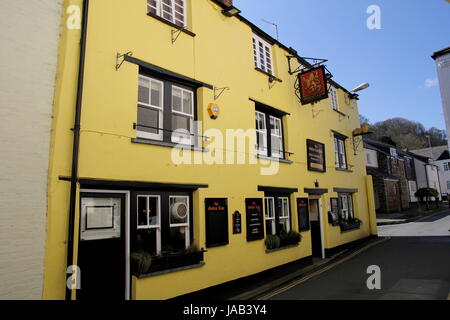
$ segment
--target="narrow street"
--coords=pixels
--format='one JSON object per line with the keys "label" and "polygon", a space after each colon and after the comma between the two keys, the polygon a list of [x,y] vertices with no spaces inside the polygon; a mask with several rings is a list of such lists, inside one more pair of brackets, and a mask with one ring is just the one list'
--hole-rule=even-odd
{"label": "narrow street", "polygon": [[[450,211],[417,222],[402,225],[379,227],[380,237],[391,237],[386,241],[369,249],[347,261],[332,268],[304,282],[293,283],[260,298],[266,300],[338,300],[342,299],[361,300],[448,300],[450,290]],[[381,290],[368,290],[367,281],[371,275],[367,273],[368,266],[379,266],[381,271]]]}

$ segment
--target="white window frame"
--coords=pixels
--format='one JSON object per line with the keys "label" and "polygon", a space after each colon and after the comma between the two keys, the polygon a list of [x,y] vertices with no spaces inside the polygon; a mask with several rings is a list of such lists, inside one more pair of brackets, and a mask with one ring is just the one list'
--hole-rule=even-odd
{"label": "white window frame", "polygon": [[[187,9],[186,0],[177,0],[182,2],[182,6],[180,6],[177,2],[176,4],[176,0],[168,0],[170,1],[170,5],[167,4],[162,1],[164,0],[154,0],[156,3],[156,7],[151,5],[149,0],[148,2],[147,0],[147,6],[148,12],[152,12],[151,8],[156,10],[156,15],[157,15],[166,20],[183,28],[187,28]],[[181,8],[183,11],[183,21],[182,21],[177,18],[176,17],[176,12],[177,14],[176,8]],[[172,19],[168,19],[167,17],[164,17],[163,11],[169,13],[172,17]],[[169,7],[171,11],[164,10],[165,5]],[[180,26],[177,22],[177,21],[183,23],[183,26]]]}
{"label": "white window frame", "polygon": [[[274,67],[273,60],[272,45],[268,42],[253,32],[253,46],[255,66],[260,69],[269,74],[274,75]],[[263,53],[260,53],[262,49]],[[268,65],[268,64],[270,64],[270,69]]]}
{"label": "white window frame", "polygon": [[[281,226],[281,221],[284,220],[286,221],[287,230],[284,231],[289,232],[291,231],[291,227],[290,206],[290,202],[288,197],[279,197],[281,198],[277,198],[281,201],[282,204],[281,209],[282,207],[281,213],[279,217],[280,224]],[[284,202],[285,200],[287,204],[286,209],[284,206]],[[284,210],[287,209],[287,212]]]}
{"label": "white window frame", "polygon": [[[172,224],[171,221],[171,217],[169,216],[169,222],[170,229],[175,228],[185,228],[185,248],[187,249],[190,245],[190,197],[188,196],[180,196],[172,195],[174,196],[169,196],[169,209],[170,207],[171,199],[184,199],[186,200],[187,208],[187,213],[186,223]],[[171,215],[171,212],[169,212],[169,215]]]}
{"label": "white window frame", "polygon": [[[267,233],[267,224],[270,223],[272,231],[272,235],[276,235],[276,222],[275,203],[275,198],[273,197],[266,197],[264,198],[265,202],[265,210],[266,230],[266,235]],[[273,216],[270,215],[270,211],[271,212]]]}
{"label": "white window frame", "polygon": [[353,195],[351,194],[339,194],[340,211],[340,217],[344,219],[344,220],[348,220],[349,218],[353,218],[355,217],[354,213],[353,202]]}
{"label": "white window frame", "polygon": [[[271,122],[273,119],[275,127],[279,127],[274,130],[272,130],[271,125],[271,123],[269,124],[270,128],[271,140],[272,142],[275,138],[276,139],[280,141],[280,150],[277,151],[279,152],[274,152],[273,145],[273,143],[271,143],[271,157],[278,158],[284,158],[283,136],[283,134],[282,119],[273,116],[269,116]],[[278,135],[276,130],[279,130]]]}
{"label": "white window frame", "polygon": [[332,87],[331,86],[330,93],[331,106],[333,110],[339,111],[338,94],[338,90],[336,88]]}
{"label": "white window frame", "polygon": [[[259,143],[257,146],[257,151],[258,155],[267,156],[268,154],[268,142],[266,116],[267,115],[261,112],[257,111],[255,112],[256,116],[256,121],[257,125],[256,126],[256,130],[258,135],[262,135],[263,139],[259,139]],[[264,128],[258,128],[259,124],[259,119],[260,121],[262,117],[262,119],[264,124]]]}
{"label": "white window frame", "polygon": [[448,162],[444,162],[443,165],[444,170],[445,172],[450,171],[450,167]]}
{"label": "white window frame", "polygon": [[[153,198],[158,200],[158,211],[157,215],[158,223],[157,225],[150,225],[149,222],[149,216],[147,216],[148,224],[145,226],[139,226],[139,219],[137,216],[137,229],[140,230],[144,230],[155,229],[156,231],[156,253],[157,255],[161,255],[161,205],[161,197],[158,195],[138,195],[138,201],[139,203],[139,198],[146,198],[146,206],[148,211],[149,205],[149,198]],[[139,215],[139,212],[136,212],[137,215]]]}
{"label": "white window frame", "polygon": [[[139,125],[140,123],[138,118],[137,137],[139,138],[163,141],[164,132],[160,126],[163,126],[164,114],[164,82],[142,75],[139,75],[138,84],[138,88],[140,80],[149,81],[149,95],[148,99],[149,103],[144,103],[139,101],[139,96],[138,99],[138,108],[141,108],[141,106],[154,110],[157,109],[159,116],[159,124],[160,128],[155,128],[155,130],[158,129],[158,134],[141,131],[139,129]],[[151,101],[152,81],[161,85],[160,100],[160,106],[155,106],[151,104],[152,100]]]}
{"label": "white window frame", "polygon": [[347,163],[346,153],[345,140],[336,137],[334,138],[335,152],[335,157],[336,167],[340,169],[346,169],[348,168]]}
{"label": "white window frame", "polygon": [[[176,86],[172,86],[171,98],[172,100],[171,106],[171,110],[172,114],[178,115],[190,118],[190,127],[189,138],[183,138],[176,135],[174,128],[173,119],[171,119],[172,123],[172,131],[173,129],[171,140],[174,143],[188,145],[194,145],[194,127],[193,129],[194,123],[194,102],[195,96],[193,91],[182,88]],[[173,94],[174,90],[181,90],[181,108],[183,111],[174,110],[173,100]],[[183,98],[185,93],[191,94],[191,107],[190,105],[191,114],[183,112],[184,110],[184,100]],[[187,133],[182,133],[187,135]]]}

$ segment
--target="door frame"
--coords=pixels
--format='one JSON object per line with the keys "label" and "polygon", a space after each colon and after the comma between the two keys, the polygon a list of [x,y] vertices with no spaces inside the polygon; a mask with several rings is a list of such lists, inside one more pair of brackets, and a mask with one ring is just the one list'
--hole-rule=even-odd
{"label": "door frame", "polygon": [[[318,213],[320,230],[321,242],[321,247],[322,259],[326,259],[325,252],[325,240],[323,216],[323,206],[322,208],[323,201],[323,197],[321,196],[319,197],[309,196],[308,201],[310,204],[311,200],[319,202],[318,203]],[[308,209],[310,210],[310,206]]]}
{"label": "door frame", "polygon": [[81,193],[111,194],[119,194],[125,196],[125,209],[124,207],[125,219],[125,300],[131,300],[131,284],[130,261],[130,195],[130,191],[126,190],[110,190],[100,189],[102,190],[96,189],[80,189],[80,199],[81,197]]}

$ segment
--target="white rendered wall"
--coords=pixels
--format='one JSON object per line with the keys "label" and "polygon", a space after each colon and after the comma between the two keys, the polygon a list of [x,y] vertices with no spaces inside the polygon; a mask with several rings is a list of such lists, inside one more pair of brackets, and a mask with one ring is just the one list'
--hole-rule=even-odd
{"label": "white rendered wall", "polygon": [[0,117],[2,121],[0,128],[0,153],[1,157],[0,176],[0,299],[42,299],[46,212],[47,208],[47,184],[52,110],[57,62],[57,55],[63,0],[0,0],[0,40],[1,44],[0,57]]}

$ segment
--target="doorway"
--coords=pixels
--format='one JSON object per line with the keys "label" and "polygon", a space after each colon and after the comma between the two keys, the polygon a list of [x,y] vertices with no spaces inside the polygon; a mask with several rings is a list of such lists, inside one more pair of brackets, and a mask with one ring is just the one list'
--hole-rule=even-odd
{"label": "doorway", "polygon": [[321,218],[320,199],[309,199],[309,214],[311,230],[312,254],[314,258],[320,258],[320,259],[324,258],[323,253],[322,232],[321,223],[322,225]]}
{"label": "doorway", "polygon": [[121,192],[103,192],[82,192],[80,196],[80,231],[78,251],[78,266],[80,270],[80,282],[81,286],[77,291],[77,300],[122,300],[129,299],[129,254],[127,249],[128,245],[128,194]]}

